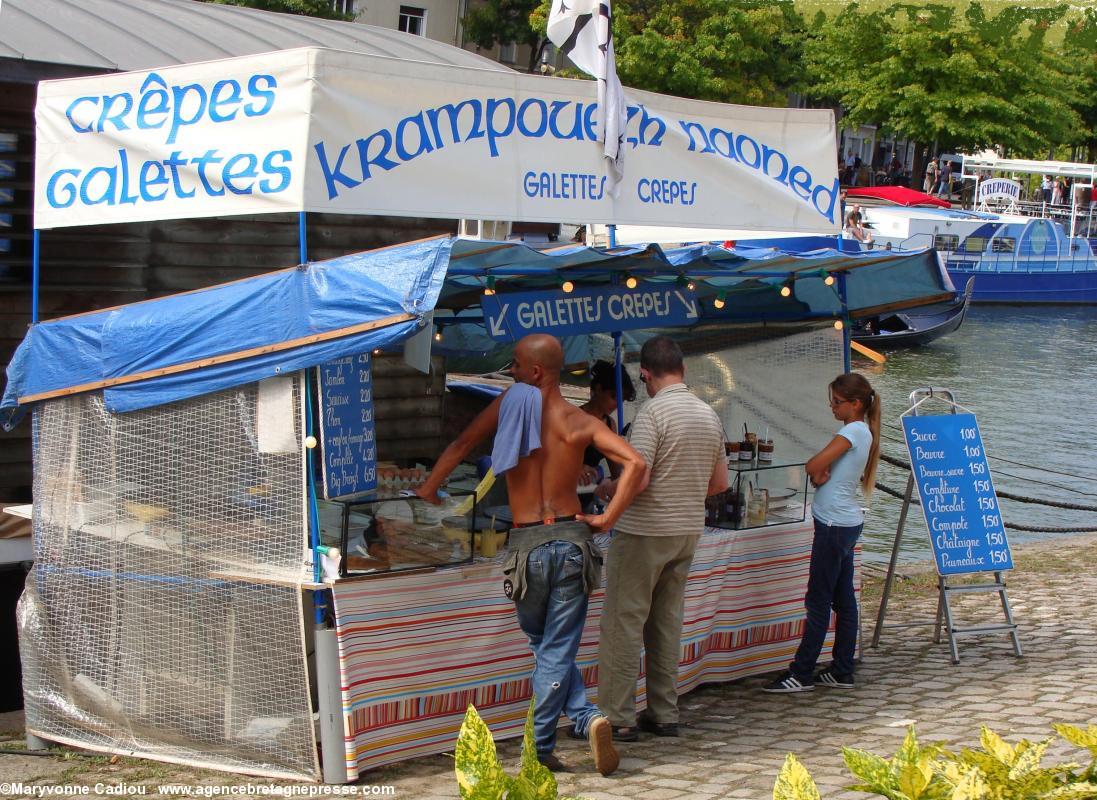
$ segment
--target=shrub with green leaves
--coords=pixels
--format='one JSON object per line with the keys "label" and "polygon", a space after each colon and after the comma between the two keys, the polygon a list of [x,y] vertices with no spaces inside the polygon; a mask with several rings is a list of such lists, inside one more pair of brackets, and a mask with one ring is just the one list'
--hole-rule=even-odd
{"label": "shrub with green leaves", "polygon": [[[1043,757],[1054,737],[1034,743],[1023,738],[1013,747],[986,726],[981,729],[981,750],[964,748],[957,754],[937,745],[919,746],[914,729],[910,728],[899,750],[889,759],[859,749],[843,748],[843,755],[847,767],[859,781],[853,789],[894,800],[1094,800],[1097,796],[1097,724],[1084,729],[1065,724],[1056,724],[1054,729],[1066,742],[1089,750],[1090,763],[1085,767],[1073,762],[1048,766],[1043,765]],[[789,754],[774,786],[773,800],[819,800],[820,796],[816,785],[805,768],[793,755]]]}

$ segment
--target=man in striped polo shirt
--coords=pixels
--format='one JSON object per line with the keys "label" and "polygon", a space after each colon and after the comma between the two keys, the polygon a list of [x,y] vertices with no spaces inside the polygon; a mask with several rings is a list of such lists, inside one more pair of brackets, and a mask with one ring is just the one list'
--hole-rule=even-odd
{"label": "man in striped polo shirt", "polygon": [[[612,723],[615,740],[636,741],[637,729],[663,736],[678,736],[677,682],[686,581],[704,522],[706,497],[724,491],[728,483],[721,422],[714,410],[690,392],[684,382],[685,370],[681,348],[669,337],[659,336],[647,341],[641,350],[640,377],[651,400],[644,405],[631,425],[630,444],[647,460],[651,481],[619,518],[607,558],[605,603],[602,616],[599,658],[599,707]],[[641,646],[646,647],[647,711],[637,718],[634,695],[640,668]],[[610,495],[614,488],[610,483],[602,495]]]}

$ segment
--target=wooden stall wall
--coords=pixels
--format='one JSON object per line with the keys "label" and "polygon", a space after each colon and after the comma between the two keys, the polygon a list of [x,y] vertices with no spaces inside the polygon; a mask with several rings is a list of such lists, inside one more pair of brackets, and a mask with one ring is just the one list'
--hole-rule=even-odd
{"label": "wooden stall wall", "polygon": [[[30,278],[33,138],[33,109],[35,90],[34,84],[0,83],[0,174],[0,366],[6,367],[16,346],[25,334],[30,308],[29,282]],[[29,500],[30,470],[29,426],[21,426],[20,430],[10,433],[0,432],[0,501]]]}
{"label": "wooden stall wall", "polygon": [[378,459],[382,461],[419,461],[435,459],[449,441],[443,439],[443,401],[446,379],[444,359],[438,356],[431,357],[431,372],[426,374],[407,364],[399,353],[377,356],[374,361],[373,381]]}

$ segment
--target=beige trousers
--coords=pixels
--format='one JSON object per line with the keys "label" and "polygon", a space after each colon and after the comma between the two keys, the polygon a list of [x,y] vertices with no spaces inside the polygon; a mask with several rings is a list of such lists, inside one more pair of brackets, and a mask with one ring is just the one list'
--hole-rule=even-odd
{"label": "beige trousers", "polygon": [[617,533],[611,542],[607,561],[605,599],[600,628],[598,705],[614,726],[634,726],[636,722],[635,694],[641,663],[641,646],[645,649],[648,714],[655,722],[674,723],[678,722],[677,686],[686,581],[700,535],[644,536]]}

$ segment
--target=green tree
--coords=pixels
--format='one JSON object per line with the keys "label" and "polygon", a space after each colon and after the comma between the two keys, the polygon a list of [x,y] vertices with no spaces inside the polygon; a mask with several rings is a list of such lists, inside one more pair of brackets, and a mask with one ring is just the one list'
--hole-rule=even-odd
{"label": "green tree", "polygon": [[347,21],[351,19],[351,16],[337,12],[331,0],[203,0],[205,2],[246,7],[269,11]]}
{"label": "green tree", "polygon": [[[491,48],[497,43],[502,44],[514,43],[531,47],[527,69],[531,72],[535,69],[547,42],[544,19],[547,19],[548,5],[543,11],[538,8],[542,0],[488,0],[471,8],[463,19],[466,38],[480,47]],[[540,26],[536,28],[533,22],[540,19]]]}
{"label": "green tree", "polygon": [[836,16],[825,21],[805,43],[805,58],[812,95],[840,104],[846,112],[842,125],[879,124],[887,131],[919,143],[937,142],[940,149],[976,150],[998,145],[1015,155],[1041,157],[1056,145],[1076,139],[1084,123],[1074,107],[1080,104],[1081,81],[1072,72],[1062,52],[1046,43],[1046,29],[1067,11],[1066,6],[1035,9],[1011,7],[989,17],[980,4],[957,5],[900,3],[883,10],[864,12],[854,3]]}
{"label": "green tree", "polygon": [[624,85],[698,99],[756,105],[787,105],[789,94],[801,85],[801,45],[803,38],[803,21],[791,2],[753,2],[749,0],[623,0],[615,5],[615,43],[618,72]]}
{"label": "green tree", "polygon": [[[614,0],[614,45],[618,75],[625,86],[697,99],[757,105],[786,106],[790,92],[797,90],[802,84],[801,49],[804,23],[790,0],[769,3],[762,0]],[[534,28],[544,32],[551,1],[543,0],[530,17]]]}
{"label": "green tree", "polygon": [[1085,147],[1085,160],[1091,163],[1097,160],[1097,9],[1087,8],[1080,13],[1071,15],[1064,39],[1064,52],[1071,69],[1081,85],[1080,94],[1082,99],[1076,108],[1083,121],[1083,127],[1073,144]]}

